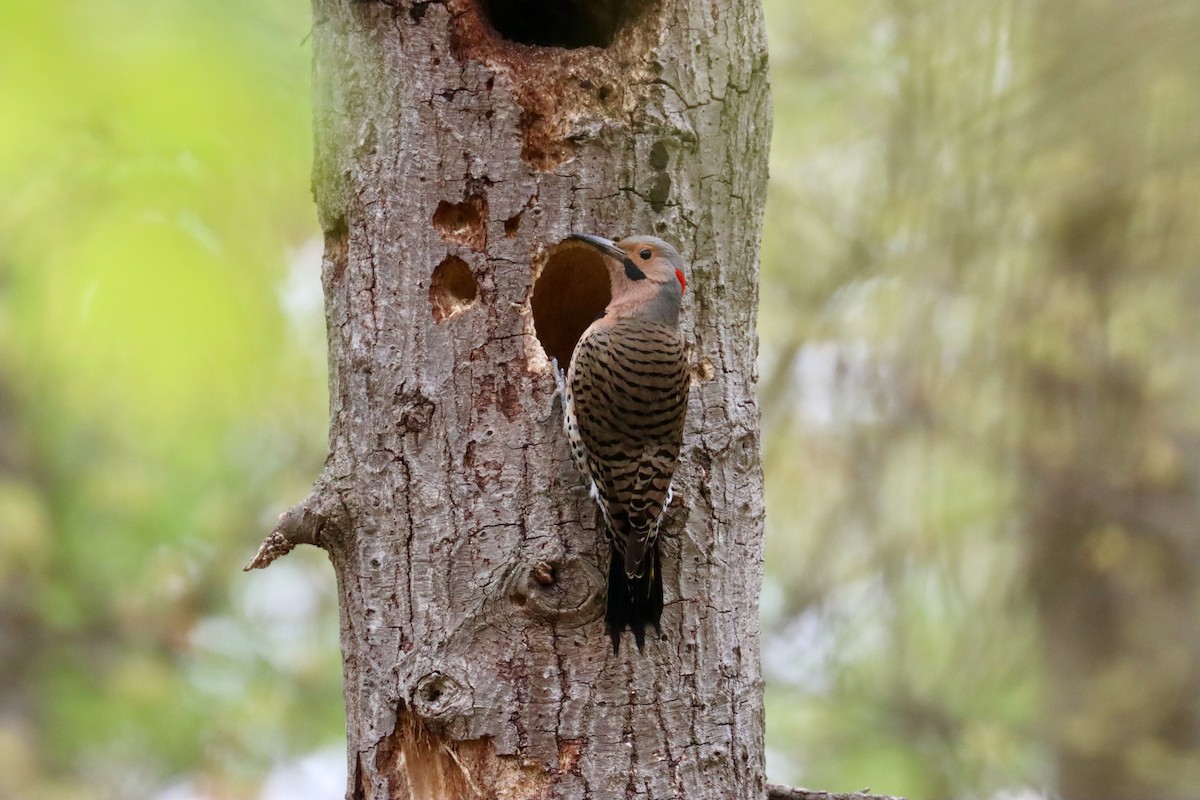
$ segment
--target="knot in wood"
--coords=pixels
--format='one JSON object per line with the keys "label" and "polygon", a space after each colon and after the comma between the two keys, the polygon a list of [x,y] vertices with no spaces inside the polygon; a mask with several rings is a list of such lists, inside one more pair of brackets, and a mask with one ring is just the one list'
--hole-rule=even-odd
{"label": "knot in wood", "polygon": [[589,622],[597,617],[601,608],[599,597],[604,581],[601,572],[589,562],[573,555],[561,560],[542,560],[530,566],[520,566],[509,579],[508,596],[513,605],[531,617],[553,620],[558,623],[574,627]]}
{"label": "knot in wood", "polygon": [[414,712],[424,720],[444,723],[455,717],[461,716],[472,707],[473,699],[469,690],[458,680],[452,676],[439,671],[432,671],[417,680],[411,698],[411,706]]}

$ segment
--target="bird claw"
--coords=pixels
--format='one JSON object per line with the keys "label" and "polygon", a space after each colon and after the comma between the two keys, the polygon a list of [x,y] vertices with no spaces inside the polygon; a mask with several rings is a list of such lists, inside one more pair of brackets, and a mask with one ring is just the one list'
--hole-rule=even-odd
{"label": "bird claw", "polygon": [[[550,399],[550,418],[557,416],[565,418],[566,406],[566,391],[565,374],[559,366],[556,358],[552,357],[550,360],[556,387]],[[555,408],[556,400],[559,405],[560,410],[556,415]]]}
{"label": "bird claw", "polygon": [[659,536],[674,537],[685,527],[690,515],[690,509],[687,505],[682,491],[676,491],[673,481],[663,505],[658,524]]}
{"label": "bird claw", "polygon": [[565,373],[558,364],[557,358],[551,357],[551,364],[556,386],[555,395],[565,400],[566,394]]}

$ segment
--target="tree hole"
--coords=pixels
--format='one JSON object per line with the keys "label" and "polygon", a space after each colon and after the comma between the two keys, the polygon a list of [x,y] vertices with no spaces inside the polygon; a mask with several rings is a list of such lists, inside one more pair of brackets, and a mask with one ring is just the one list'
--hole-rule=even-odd
{"label": "tree hole", "polygon": [[479,252],[486,250],[487,239],[486,223],[487,215],[487,202],[485,196],[473,193],[460,203],[440,202],[433,215],[432,222],[445,241],[466,245]]}
{"label": "tree hole", "polygon": [[662,211],[670,194],[671,184],[671,178],[666,172],[659,172],[649,192],[649,198],[652,209],[657,213]]}
{"label": "tree hole", "polygon": [[609,276],[600,253],[582,242],[567,240],[551,249],[534,286],[531,304],[534,327],[538,339],[547,356],[557,359],[560,368],[566,369],[575,346],[585,329],[602,315],[611,298]]}
{"label": "tree hole", "polygon": [[656,170],[661,170],[666,168],[669,163],[669,152],[665,142],[659,140],[653,145],[649,155],[649,161],[652,168]]}
{"label": "tree hole", "polygon": [[504,225],[504,229],[506,237],[511,238],[515,238],[518,233],[523,213],[523,210],[505,220]]}
{"label": "tree hole", "polygon": [[651,0],[480,0],[489,24],[505,39],[523,44],[571,49],[590,46],[604,48],[609,46],[623,25],[641,13]]}
{"label": "tree hole", "polygon": [[478,284],[466,262],[456,256],[448,256],[434,269],[430,283],[429,296],[434,320],[439,323],[450,319],[468,310],[476,301],[478,294]]}
{"label": "tree hole", "polygon": [[427,674],[419,679],[414,689],[412,697],[412,709],[423,719],[445,719],[450,718],[461,712],[469,705],[471,698],[460,682],[451,676],[436,671]]}

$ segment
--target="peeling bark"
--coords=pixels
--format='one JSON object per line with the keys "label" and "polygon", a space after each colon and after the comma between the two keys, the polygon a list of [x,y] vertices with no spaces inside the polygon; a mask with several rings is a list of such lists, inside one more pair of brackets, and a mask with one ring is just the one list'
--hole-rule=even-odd
{"label": "peeling bark", "polygon": [[[351,798],[765,798],[757,604],[761,575],[763,501],[755,381],[758,246],[765,187],[769,118],[763,26],[757,0],[564,2],[458,0],[362,2],[315,0],[316,193],[326,244],[323,273],[330,347],[331,453],[316,495],[288,514],[277,533],[285,542],[314,542],[329,551],[340,593]],[[606,556],[589,499],[575,492],[549,358],[565,354],[608,297],[594,253],[562,243],[573,230],[614,236],[651,232],[675,243],[693,264],[681,327],[695,366],[684,453],[663,544],[666,599],[662,636],[614,657],[600,618]]]}

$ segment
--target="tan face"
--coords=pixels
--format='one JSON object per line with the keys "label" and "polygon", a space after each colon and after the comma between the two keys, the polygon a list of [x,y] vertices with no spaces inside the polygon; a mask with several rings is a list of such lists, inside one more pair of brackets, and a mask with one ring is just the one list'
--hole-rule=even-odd
{"label": "tan face", "polygon": [[597,248],[611,259],[608,266],[613,278],[614,286],[628,285],[630,289],[645,290],[652,286],[661,289],[675,289],[682,295],[686,288],[686,278],[683,271],[684,263],[678,252],[668,243],[656,237],[648,236],[633,236],[614,242],[600,237],[583,234],[573,234],[572,237]]}
{"label": "tan face", "polygon": [[[686,290],[686,279],[682,270],[683,262],[677,251],[665,242],[655,237],[635,236],[618,241],[614,245],[624,252],[628,261],[632,262],[636,271],[643,273],[649,281],[662,286],[677,282],[681,296]],[[627,279],[636,280],[628,265],[624,264]]]}

